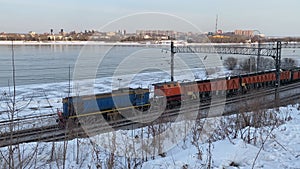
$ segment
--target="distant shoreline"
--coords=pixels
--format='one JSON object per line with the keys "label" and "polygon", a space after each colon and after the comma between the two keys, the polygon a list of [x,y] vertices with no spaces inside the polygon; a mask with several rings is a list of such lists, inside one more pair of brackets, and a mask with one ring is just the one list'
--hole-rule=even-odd
{"label": "distant shoreline", "polygon": [[[29,46],[38,45],[44,46],[51,45],[74,45],[78,46],[91,45],[99,45],[106,46],[104,45],[111,46],[117,45],[120,46],[131,46],[129,45],[136,46],[170,46],[171,42],[172,41],[166,41],[160,44],[147,42],[114,42],[96,41],[13,41],[13,45],[31,45]],[[204,45],[209,45],[214,44],[219,45],[223,44],[223,43],[189,43],[178,42],[174,41],[175,45],[195,45],[199,44]],[[0,41],[0,46],[8,46],[12,45],[12,41]],[[234,44],[240,44],[238,43],[224,43],[225,44],[227,45]]]}
{"label": "distant shoreline", "polygon": [[[117,45],[123,46],[122,45],[126,46],[128,45],[143,46],[147,45],[152,46],[169,46],[171,42],[172,41],[162,41],[162,43],[157,44],[159,43],[141,42],[116,42],[96,41],[1,41],[0,39],[0,46],[8,46],[13,44],[14,45],[77,45],[81,46],[88,45],[106,45],[110,46]],[[179,41],[174,41],[175,45],[242,45],[253,44],[257,44],[257,42],[249,43],[190,43]],[[292,42],[287,42],[290,43],[297,44],[300,42],[296,42],[290,41]]]}
{"label": "distant shoreline", "polygon": [[[13,44],[16,45],[142,45],[141,43],[135,42],[113,42],[95,41],[13,41]],[[12,41],[0,41],[0,45],[12,45]]]}
{"label": "distant shoreline", "polygon": [[[141,41],[143,42],[114,42],[98,41],[1,41],[0,39],[0,46],[3,45],[3,46],[12,45],[12,42],[13,42],[14,45],[81,45],[79,46],[88,45],[107,45],[109,46],[114,45],[118,45],[122,46],[122,45],[126,46],[128,45],[143,46],[148,45],[153,46],[151,45],[158,46],[164,46],[168,45],[168,47],[171,43],[171,41],[170,40],[164,41],[159,42],[161,43],[156,43]],[[180,41],[174,41],[175,44],[186,45],[186,42]]]}

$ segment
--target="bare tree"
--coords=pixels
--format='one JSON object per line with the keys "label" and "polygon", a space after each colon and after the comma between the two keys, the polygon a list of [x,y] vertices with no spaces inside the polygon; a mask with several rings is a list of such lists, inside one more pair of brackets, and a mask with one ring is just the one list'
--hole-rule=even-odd
{"label": "bare tree", "polygon": [[212,167],[213,162],[212,157],[212,151],[213,145],[212,147],[212,142],[209,138],[208,143],[209,144],[207,150],[208,159],[207,162],[208,160],[207,169],[211,169]]}
{"label": "bare tree", "polygon": [[197,158],[198,160],[202,160],[203,151],[202,150],[202,144],[200,143],[202,131],[203,124],[202,124],[200,119],[197,119],[194,126],[192,128],[192,139],[191,143],[196,147],[197,151]]}
{"label": "bare tree", "polygon": [[256,64],[255,57],[250,57],[250,58],[243,60],[239,63],[240,67],[243,71],[250,72],[254,71],[256,68]]}
{"label": "bare tree", "polygon": [[117,146],[116,143],[116,133],[114,132],[112,132],[111,142],[108,142],[112,144],[110,144],[110,148],[111,152],[109,152],[109,157],[106,162],[107,166],[107,168],[112,169],[115,167],[115,155]]}
{"label": "bare tree", "polygon": [[95,164],[97,169],[101,169],[102,167],[102,161],[100,155],[101,152],[97,145],[98,144],[96,144],[91,140],[90,139],[90,143],[92,147],[94,155],[95,155],[95,160],[94,158]]}
{"label": "bare tree", "polygon": [[223,64],[227,69],[232,70],[237,66],[237,58],[233,57],[227,57],[229,58],[225,59]]}
{"label": "bare tree", "polygon": [[6,153],[0,151],[0,156],[4,159],[5,163],[3,166],[6,168],[15,169],[15,168],[19,168],[21,169],[27,167],[37,151],[37,147],[33,150],[32,154],[28,154],[24,155],[25,150],[18,144],[14,145],[13,141],[15,140],[14,136],[14,132],[18,130],[20,130],[20,123],[15,120],[19,113],[23,110],[29,105],[32,100],[32,98],[27,102],[29,103],[24,104],[21,106],[16,106],[18,105],[16,87],[16,75],[15,62],[14,49],[13,40],[12,43],[12,73],[13,87],[12,91],[10,91],[10,87],[8,92],[3,92],[3,97],[6,103],[7,115],[9,121],[10,121],[8,125],[9,137],[10,145],[6,148],[8,148]]}
{"label": "bare tree", "polygon": [[257,68],[261,71],[275,69],[275,63],[274,59],[273,59],[269,57],[261,57],[260,59],[259,68]]}
{"label": "bare tree", "polygon": [[294,69],[292,68],[296,67],[297,63],[296,65],[296,60],[295,60],[291,58],[283,58],[281,62],[281,68],[284,69]]}

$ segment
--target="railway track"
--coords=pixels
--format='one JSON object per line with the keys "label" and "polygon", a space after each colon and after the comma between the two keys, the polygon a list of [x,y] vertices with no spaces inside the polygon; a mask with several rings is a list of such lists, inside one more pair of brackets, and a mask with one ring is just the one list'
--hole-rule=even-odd
{"label": "railway track", "polygon": [[[34,128],[41,128],[44,126],[46,126],[51,125],[51,121],[52,121],[52,124],[56,124],[55,123],[57,116],[57,114],[53,113],[52,114],[48,114],[36,116],[28,116],[11,120],[5,120],[0,122],[0,136],[1,138],[1,133],[5,133],[9,132],[13,130],[15,131],[18,130],[22,131],[23,130]],[[49,119],[53,119],[51,120]]]}
{"label": "railway track", "polygon": [[55,113],[50,113],[52,114],[48,114],[36,116],[27,116],[20,118],[19,118],[12,120],[8,120],[0,121],[0,127],[2,124],[2,126],[7,124],[8,123],[15,123],[19,121],[30,120],[39,118],[50,117],[58,115]]}
{"label": "railway track", "polygon": [[[127,129],[132,129],[152,124],[175,120],[180,115],[184,113],[185,117],[191,119],[211,117],[223,115],[228,115],[253,110],[253,106],[258,100],[261,106],[260,109],[272,108],[276,106],[281,106],[294,103],[300,99],[300,90],[299,88],[300,82],[279,87],[280,102],[275,102],[275,88],[257,90],[244,95],[239,95],[224,99],[215,99],[209,103],[201,103],[193,101],[187,102],[185,107],[171,109],[164,112],[163,114],[154,112],[142,114],[139,116],[128,119],[123,119],[111,122],[108,122],[103,119],[98,121],[92,125],[84,125],[84,131],[81,127],[67,128],[70,130],[60,129],[57,125],[53,125],[29,129],[7,133],[0,134],[0,147],[29,142],[37,142],[41,141],[46,142],[68,140],[78,137],[86,137],[114,130]],[[208,113],[210,109],[214,109],[212,113]],[[27,117],[23,120],[28,120],[32,118]],[[49,114],[48,117],[54,116],[53,114]],[[10,121],[0,123],[2,125]],[[22,121],[20,118],[16,121]],[[141,121],[146,123],[138,123]]]}
{"label": "railway track", "polygon": [[52,125],[50,126],[42,127],[30,129],[23,130],[10,133],[1,134],[0,137],[0,147],[4,147],[5,146],[18,144],[22,143],[35,142],[42,141],[48,138],[60,136],[58,135],[66,133],[62,130],[56,125]]}

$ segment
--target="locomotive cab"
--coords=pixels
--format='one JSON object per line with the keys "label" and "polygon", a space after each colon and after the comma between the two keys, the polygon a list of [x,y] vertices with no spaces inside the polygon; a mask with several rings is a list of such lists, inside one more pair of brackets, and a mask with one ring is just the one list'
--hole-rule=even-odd
{"label": "locomotive cab", "polygon": [[166,83],[161,83],[153,84],[154,86],[154,97],[158,97],[162,98],[162,97],[166,99],[163,99],[167,101],[167,106],[168,108],[172,108],[175,107],[180,106],[181,102],[181,87],[179,83],[177,82],[164,82]]}
{"label": "locomotive cab", "polygon": [[138,106],[144,105],[149,103],[149,96],[150,94],[149,89],[146,89],[138,88],[134,90],[135,97],[133,105]]}
{"label": "locomotive cab", "polygon": [[166,83],[161,83],[153,84],[154,86],[154,95],[156,96],[160,96],[171,97],[180,96],[181,94],[180,88],[180,84],[177,82],[164,82]]}

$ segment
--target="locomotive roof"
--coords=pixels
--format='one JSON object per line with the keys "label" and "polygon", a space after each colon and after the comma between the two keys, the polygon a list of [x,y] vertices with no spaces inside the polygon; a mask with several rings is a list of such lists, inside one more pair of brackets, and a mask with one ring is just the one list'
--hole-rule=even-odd
{"label": "locomotive roof", "polygon": [[63,99],[72,98],[94,98],[94,97],[98,98],[102,97],[115,96],[129,94],[135,94],[137,91],[139,95],[140,93],[141,95],[141,90],[144,93],[149,92],[149,89],[147,88],[120,88],[116,90],[114,90],[111,92],[101,93],[89,95],[85,95],[75,96],[66,97]]}
{"label": "locomotive roof", "polygon": [[269,71],[255,72],[246,74],[242,74],[239,76],[244,77],[255,75],[260,75],[268,73],[273,73],[277,71],[275,70],[271,70]]}
{"label": "locomotive roof", "polygon": [[[227,77],[222,77],[211,79],[202,80],[186,82],[179,83],[178,81],[172,81],[157,83],[151,85],[156,86],[161,86],[170,84],[174,84],[174,85],[178,84],[182,85],[180,84],[184,84],[201,83],[213,81],[222,80],[223,78],[223,80],[227,79],[225,80],[241,77],[245,77],[253,75],[259,75],[267,73],[271,73],[276,72],[275,70],[271,70],[269,71],[265,71],[249,73],[247,74],[235,75]],[[299,67],[298,69],[300,69]]]}
{"label": "locomotive roof", "polygon": [[112,91],[112,93],[119,93],[130,92],[144,90],[150,90],[147,88],[142,88],[138,87],[140,88],[120,88]]}
{"label": "locomotive roof", "polygon": [[161,86],[169,84],[178,84],[178,82],[176,81],[167,81],[169,82],[165,82],[152,84],[154,86]]}
{"label": "locomotive roof", "polygon": [[275,70],[271,70],[269,71],[255,72],[246,74],[236,75],[226,77],[222,77],[211,79],[200,80],[194,81],[184,82],[180,83],[177,81],[172,81],[157,83],[151,85],[156,86],[160,86],[172,84],[177,84],[179,83],[181,85],[186,85],[196,83],[202,83],[214,81],[221,80],[225,80],[225,79],[227,80],[241,77],[245,77],[253,75],[259,75],[269,73],[275,72]]}

